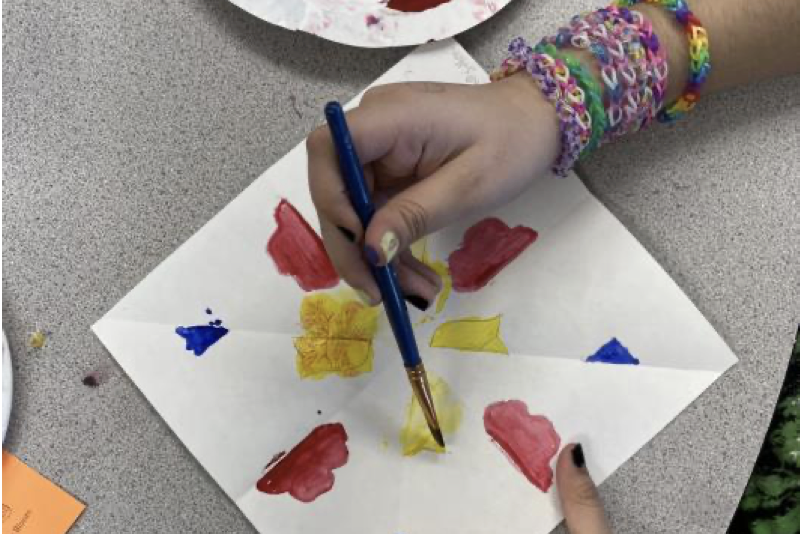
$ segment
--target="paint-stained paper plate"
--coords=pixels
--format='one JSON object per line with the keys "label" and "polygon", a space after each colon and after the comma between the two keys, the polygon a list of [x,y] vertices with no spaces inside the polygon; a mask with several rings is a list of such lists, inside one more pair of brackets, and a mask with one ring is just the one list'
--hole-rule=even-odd
{"label": "paint-stained paper plate", "polygon": [[416,45],[433,40],[445,39],[467,30],[492,16],[512,0],[229,0],[234,4],[255,16],[274,24],[290,29],[311,33],[332,41],[355,46],[372,48]]}
{"label": "paint-stained paper plate", "polygon": [[3,332],[2,351],[2,440],[4,441],[10,417],[11,407],[13,394],[12,383],[12,369],[10,351],[4,330]]}

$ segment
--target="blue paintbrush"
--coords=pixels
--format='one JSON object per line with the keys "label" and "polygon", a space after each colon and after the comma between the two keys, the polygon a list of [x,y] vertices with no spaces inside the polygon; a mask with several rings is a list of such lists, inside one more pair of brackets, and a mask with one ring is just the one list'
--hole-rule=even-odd
{"label": "blue paintbrush", "polygon": [[[372,267],[372,273],[380,290],[385,309],[401,354],[413,392],[421,408],[434,439],[441,447],[445,446],[442,434],[436,415],[426,373],[416,343],[409,315],[395,271],[391,264],[381,267]],[[341,105],[337,102],[330,102],[325,107],[325,114],[338,156],[341,172],[351,202],[365,230],[367,228],[375,212],[363,173],[363,169],[357,156]]]}

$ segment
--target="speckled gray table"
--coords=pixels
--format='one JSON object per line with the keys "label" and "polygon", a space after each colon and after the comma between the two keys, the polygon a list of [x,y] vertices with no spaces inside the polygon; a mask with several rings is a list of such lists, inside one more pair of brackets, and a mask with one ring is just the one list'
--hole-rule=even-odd
{"label": "speckled gray table", "polygon": [[[166,0],[143,2],[116,0],[10,0],[3,3],[3,321],[15,358],[15,404],[6,447],[89,505],[73,532],[114,533],[252,532],[250,525],[182,446],[89,330],[89,326],[164,258],[317,124],[324,101],[352,96],[400,58],[405,50],[353,50],[267,25],[221,0]],[[581,170],[587,184],[655,256],[734,349],[741,361],[601,487],[617,533],[724,533],[767,427],[800,314],[800,78],[793,78],[708,99],[690,120],[669,128],[660,127],[600,152]],[[501,59],[504,44],[516,34],[540,35],[593,1],[518,0],[494,19],[460,37],[461,42],[487,69]],[[38,328],[49,332],[47,345],[39,351],[26,347],[27,333]],[[98,369],[104,378],[99,388],[86,388],[80,379]]]}

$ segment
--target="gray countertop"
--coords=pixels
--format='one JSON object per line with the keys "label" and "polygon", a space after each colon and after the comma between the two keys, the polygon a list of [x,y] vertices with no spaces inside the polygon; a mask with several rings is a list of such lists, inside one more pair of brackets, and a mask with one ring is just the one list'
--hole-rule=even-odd
{"label": "gray countertop", "polygon": [[[5,447],[89,505],[72,532],[253,532],[247,521],[182,446],[88,328],[162,260],[319,122],[321,105],[330,98],[348,99],[403,56],[406,50],[358,50],[264,24],[222,0],[166,0],[146,2],[115,0],[10,0],[3,3],[3,321],[15,359],[14,411]],[[800,78],[794,77],[708,98],[688,121],[668,127],[658,127],[601,151],[579,170],[587,184],[668,271],[742,360],[600,488],[617,533],[723,533],[742,491],[771,414],[800,316]],[[502,58],[504,46],[516,34],[540,36],[592,2],[518,0],[493,19],[458,39],[488,69]],[[46,346],[38,351],[27,346],[27,334],[37,328],[49,333]],[[80,380],[89,372],[99,371],[102,385],[88,389]]]}

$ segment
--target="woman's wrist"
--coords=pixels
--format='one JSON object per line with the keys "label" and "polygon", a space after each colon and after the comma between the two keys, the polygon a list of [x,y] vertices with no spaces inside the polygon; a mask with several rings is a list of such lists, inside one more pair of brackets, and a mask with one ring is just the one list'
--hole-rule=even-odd
{"label": "woman's wrist", "polygon": [[549,161],[555,161],[559,154],[561,145],[560,141],[559,122],[555,107],[544,95],[541,89],[528,72],[521,71],[496,82],[490,85],[500,92],[500,97],[509,105],[516,109],[521,117],[535,128],[542,129],[548,133],[543,149]]}
{"label": "woman's wrist", "polygon": [[[553,167],[557,175],[564,175],[575,162],[593,151],[601,144],[645,127],[657,117],[661,122],[671,122],[682,117],[694,107],[710,69],[707,33],[684,0],[617,0],[614,5],[574,17],[554,35],[544,38],[534,47],[520,37],[509,43],[509,56],[491,78],[496,81],[526,70],[535,82],[536,87],[555,109],[560,131],[561,151]],[[534,84],[526,84],[529,95]]]}

